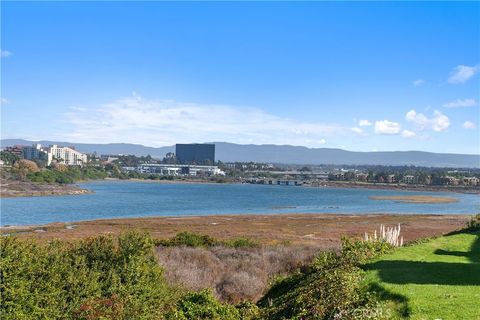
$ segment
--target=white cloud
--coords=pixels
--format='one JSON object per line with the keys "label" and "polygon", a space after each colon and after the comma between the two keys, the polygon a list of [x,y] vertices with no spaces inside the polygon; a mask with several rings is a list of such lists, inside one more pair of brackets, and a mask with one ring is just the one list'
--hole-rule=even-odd
{"label": "white cloud", "polygon": [[5,50],[0,50],[0,55],[3,59],[4,58],[8,57],[12,55],[12,52]]}
{"label": "white cloud", "polygon": [[401,129],[400,124],[396,123],[397,122],[392,122],[388,120],[382,120],[380,121],[376,121],[375,124],[374,129],[375,133],[379,134],[390,135],[394,135],[399,134]]}
{"label": "white cloud", "polygon": [[439,111],[435,110],[432,118],[429,118],[421,113],[417,113],[414,109],[407,112],[405,119],[414,124],[418,130],[423,130],[429,127],[430,128],[437,132],[444,131],[448,129],[450,125],[450,121],[448,117]]}
{"label": "white cloud", "polygon": [[448,129],[450,125],[450,121],[448,117],[440,112],[436,110],[435,109],[433,119],[431,120],[432,124],[433,130],[437,132],[441,132],[446,130]]}
{"label": "white cloud", "polygon": [[72,106],[68,108],[75,111],[78,111],[83,112],[88,110],[89,109],[82,107]]}
{"label": "white cloud", "polygon": [[409,111],[408,111],[405,117],[408,122],[410,122],[414,123],[417,127],[417,128],[421,130],[425,129],[428,124],[429,124],[429,120],[426,116],[421,113],[417,113],[415,110],[411,110]]}
{"label": "white cloud", "polygon": [[352,127],[354,128],[349,129],[353,132],[359,135],[364,135],[364,130],[362,128],[356,127]]}
{"label": "white cloud", "polygon": [[373,124],[368,120],[359,120],[358,125],[361,126],[370,126]]}
{"label": "white cloud", "polygon": [[54,138],[72,140],[80,142],[94,142],[99,143],[116,142],[139,143],[155,146],[164,146],[176,143],[224,141],[248,144],[248,143],[263,144],[267,143],[278,144],[304,145],[312,147],[324,145],[328,136],[348,135],[349,129],[338,125],[299,121],[270,114],[258,109],[237,107],[225,105],[211,105],[170,101],[154,101],[145,99],[136,94],[96,108],[90,109],[86,112],[81,108],[71,109],[65,115],[65,120],[74,132],[59,135]]}
{"label": "white cloud", "polygon": [[10,101],[8,99],[1,97],[0,98],[0,105],[3,105],[10,104]]}
{"label": "white cloud", "polygon": [[458,99],[447,103],[443,105],[443,107],[450,108],[469,107],[471,107],[476,105],[479,103],[474,99]]}
{"label": "white cloud", "polygon": [[458,84],[463,83],[467,81],[475,75],[479,70],[479,66],[473,66],[459,65],[452,70],[448,79],[448,82],[452,84]]}
{"label": "white cloud", "polygon": [[403,137],[407,138],[411,138],[416,137],[416,133],[412,131],[408,130],[403,130],[401,134]]}
{"label": "white cloud", "polygon": [[423,86],[421,85],[425,84],[425,80],[421,79],[416,79],[418,80],[415,80],[411,83],[415,86]]}
{"label": "white cloud", "polygon": [[475,129],[476,127],[475,123],[471,121],[465,121],[463,124],[463,128],[468,129]]}

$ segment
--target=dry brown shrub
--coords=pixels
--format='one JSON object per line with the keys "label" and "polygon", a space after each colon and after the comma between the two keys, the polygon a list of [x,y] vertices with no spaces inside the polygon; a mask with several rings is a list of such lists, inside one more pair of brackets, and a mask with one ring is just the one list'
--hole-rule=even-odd
{"label": "dry brown shrub", "polygon": [[23,159],[20,160],[15,162],[13,166],[13,170],[12,171],[17,174],[23,179],[25,178],[27,174],[33,172],[37,172],[40,170],[37,164],[33,161]]}
{"label": "dry brown shrub", "polygon": [[32,172],[37,172],[39,171],[39,167],[38,166],[34,161],[23,159],[20,160],[15,162],[14,167],[14,169],[21,171]]}
{"label": "dry brown shrub", "polygon": [[160,264],[164,267],[166,280],[173,284],[179,284],[190,290],[199,290],[205,288],[211,288],[219,299],[233,303],[238,303],[245,300],[255,301],[262,297],[270,281],[274,276],[285,274],[310,262],[314,255],[319,252],[319,248],[311,246],[287,246],[279,245],[256,248],[236,248],[217,246],[208,248],[174,247],[158,247],[157,252]]}
{"label": "dry brown shrub", "polygon": [[56,171],[62,172],[66,172],[68,169],[68,168],[65,164],[57,162],[53,162],[55,163],[52,163],[52,165]]}

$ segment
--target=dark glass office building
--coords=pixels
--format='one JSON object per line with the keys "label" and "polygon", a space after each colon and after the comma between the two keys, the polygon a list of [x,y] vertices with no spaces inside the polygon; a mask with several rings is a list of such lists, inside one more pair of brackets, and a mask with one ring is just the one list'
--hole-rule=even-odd
{"label": "dark glass office building", "polygon": [[215,144],[176,144],[176,156],[178,163],[183,164],[211,165],[214,165],[215,161]]}

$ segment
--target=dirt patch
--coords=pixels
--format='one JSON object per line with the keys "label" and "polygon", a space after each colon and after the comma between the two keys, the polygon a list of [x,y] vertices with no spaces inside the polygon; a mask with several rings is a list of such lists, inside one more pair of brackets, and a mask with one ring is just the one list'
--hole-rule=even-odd
{"label": "dirt patch", "polygon": [[419,203],[426,204],[447,203],[452,203],[460,201],[457,198],[447,197],[428,196],[424,195],[412,195],[410,196],[370,196],[369,199],[376,200],[389,200],[397,202],[408,203]]}

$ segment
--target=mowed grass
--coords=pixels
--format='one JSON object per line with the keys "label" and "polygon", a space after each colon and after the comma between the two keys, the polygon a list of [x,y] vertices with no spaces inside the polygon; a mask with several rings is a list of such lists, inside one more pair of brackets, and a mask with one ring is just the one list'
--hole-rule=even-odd
{"label": "mowed grass", "polygon": [[369,281],[391,301],[385,304],[395,311],[390,318],[431,319],[480,319],[480,232],[475,233],[461,233],[442,237],[423,243],[400,248],[366,266]]}

